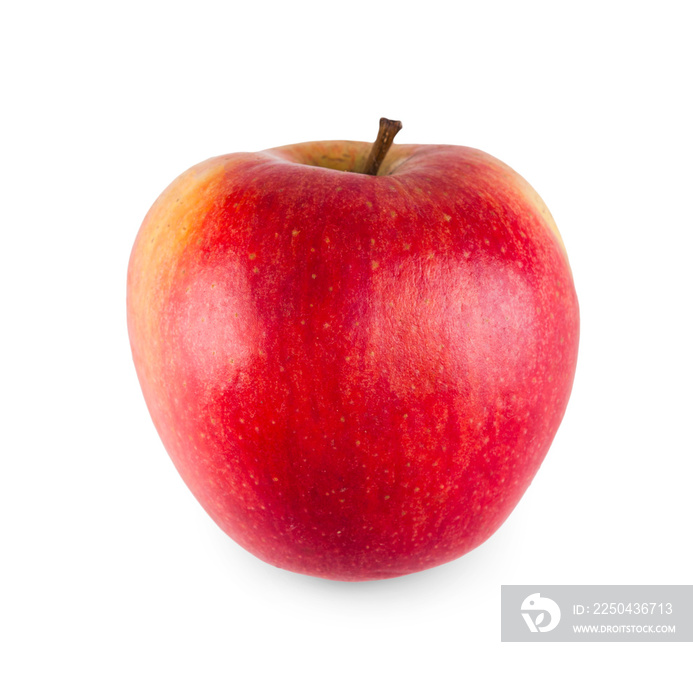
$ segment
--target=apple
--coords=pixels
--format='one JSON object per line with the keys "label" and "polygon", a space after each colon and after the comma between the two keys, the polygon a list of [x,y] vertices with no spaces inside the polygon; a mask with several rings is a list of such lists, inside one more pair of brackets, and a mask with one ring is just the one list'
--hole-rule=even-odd
{"label": "apple", "polygon": [[203,508],[232,539],[265,562],[296,572],[335,580],[360,581],[405,575],[454,560],[484,542],[509,515],[536,474],[564,415],[574,377],[579,335],[578,303],[564,244],[546,206],[528,183],[507,165],[477,149],[443,145],[391,145],[400,123],[383,120],[376,144],[347,141],[314,142],[213,158],[187,170],[162,193],[146,216],[134,244],[128,270],[127,319],[134,363],[152,420],[176,468]]}

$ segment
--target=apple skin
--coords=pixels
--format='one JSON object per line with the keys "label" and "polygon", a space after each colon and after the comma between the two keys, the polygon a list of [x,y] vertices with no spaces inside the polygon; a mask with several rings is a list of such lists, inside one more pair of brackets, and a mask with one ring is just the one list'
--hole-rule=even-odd
{"label": "apple skin", "polygon": [[153,204],[136,238],[128,270],[128,327],[135,366],[155,427],[182,478],[214,521],[242,547],[277,567],[329,579],[356,581],[395,577],[430,568],[460,557],[486,540],[507,518],[536,474],[563,417],[574,378],[579,336],[578,302],[565,249],[547,207],[524,179],[498,160],[478,150],[453,146],[392,146],[377,177],[348,171],[362,166],[371,147],[366,142],[311,142],[255,153],[240,153],[209,159],[179,176]]}

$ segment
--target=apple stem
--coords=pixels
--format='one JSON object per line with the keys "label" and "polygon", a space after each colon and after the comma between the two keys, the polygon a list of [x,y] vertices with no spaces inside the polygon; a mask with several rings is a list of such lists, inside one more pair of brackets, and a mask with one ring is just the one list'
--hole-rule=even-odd
{"label": "apple stem", "polygon": [[379,130],[377,138],[372,147],[364,168],[363,173],[369,175],[376,175],[384,159],[392,144],[397,133],[402,129],[402,122],[384,118],[380,118]]}

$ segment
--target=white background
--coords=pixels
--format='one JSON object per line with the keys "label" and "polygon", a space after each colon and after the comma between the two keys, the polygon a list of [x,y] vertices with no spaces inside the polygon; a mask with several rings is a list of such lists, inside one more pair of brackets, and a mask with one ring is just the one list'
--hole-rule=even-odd
{"label": "white background", "polygon": [[[691,330],[692,191],[691,41],[687,2],[378,2],[68,2],[7,3],[0,23],[2,254],[2,461],[0,505],[0,695],[4,698],[303,698],[630,697],[680,697],[690,690],[691,644],[500,644],[500,585],[692,583]],[[125,322],[126,265],[139,224],[157,195],[180,171],[210,156],[325,138],[373,140],[381,115],[403,120],[400,143],[454,143],[481,148],[510,164],[533,184],[553,211],[568,248],[581,306],[582,334],[576,385],[563,425],[537,478],[509,520],[484,546],[452,564],[401,579],[363,584],[326,582],[281,571],[256,560],[219,531],[180,481],[150,422],[131,361]]]}

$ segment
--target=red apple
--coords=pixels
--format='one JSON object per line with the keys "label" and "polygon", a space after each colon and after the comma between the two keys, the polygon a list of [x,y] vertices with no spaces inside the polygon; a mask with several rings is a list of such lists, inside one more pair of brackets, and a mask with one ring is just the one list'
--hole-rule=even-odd
{"label": "red apple", "polygon": [[275,566],[324,578],[355,581],[401,576],[454,560],[485,541],[509,515],[536,474],[564,415],[575,372],[579,330],[578,304],[564,245],[547,207],[524,179],[497,159],[471,148],[435,145],[394,145],[380,162],[394,133],[384,128],[369,164],[370,144],[345,141],[304,143],[256,153],[237,153],[207,160],[179,176],[153,204],[136,238],[128,270],[128,325],[134,362],[153,422],[182,478],[214,521],[240,545]]}

